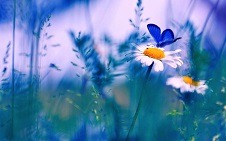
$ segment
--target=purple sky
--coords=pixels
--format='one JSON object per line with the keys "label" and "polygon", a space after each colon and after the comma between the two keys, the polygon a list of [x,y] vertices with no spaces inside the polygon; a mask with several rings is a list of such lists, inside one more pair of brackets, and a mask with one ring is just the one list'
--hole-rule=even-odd
{"label": "purple sky", "polygon": [[[85,6],[81,4],[77,4],[61,12],[62,13],[53,14],[50,20],[52,26],[47,30],[48,33],[55,36],[50,40],[48,42],[49,45],[56,44],[60,44],[60,47],[48,47],[47,57],[42,59],[42,67],[41,71],[43,76],[45,74],[50,63],[54,63],[58,65],[63,71],[59,72],[53,71],[50,75],[54,78],[55,74],[59,77],[63,76],[66,70],[72,70],[74,69],[70,62],[76,59],[74,54],[72,51],[73,45],[68,34],[68,31],[71,30],[78,32],[79,31],[86,33],[90,32],[91,26],[93,29],[93,33],[96,39],[97,43],[101,34],[106,33],[110,35],[117,42],[123,41],[127,36],[133,29],[129,22],[129,19],[135,19],[135,14],[134,10],[136,7],[137,0],[103,0],[90,3],[89,8],[89,13],[91,18],[86,18],[89,16],[87,10]],[[143,0],[143,4],[144,8],[143,17],[146,18],[150,18],[149,22],[154,23],[158,25],[163,29],[170,28],[168,22],[173,19],[182,24],[188,19],[188,15],[190,14],[190,18],[199,31],[201,31],[203,25],[207,15],[211,8],[211,5],[202,1],[197,1],[191,14],[188,12],[190,7],[189,6],[190,1],[172,0]],[[0,53],[1,57],[3,58],[6,49],[5,47],[11,39],[12,35],[12,24],[8,23],[0,24],[0,40],[1,38],[0,47],[1,48]],[[25,46],[28,44],[24,39],[25,33],[18,28],[16,31],[16,53],[17,55],[25,50]],[[20,56],[16,56],[17,68],[24,70],[24,60],[26,63],[26,58]],[[140,25],[142,32],[147,32],[146,26],[147,22]],[[209,23],[215,24],[216,28],[219,23],[218,23],[213,20]],[[222,39],[213,40],[217,43],[222,41]],[[1,71],[4,66],[0,66]],[[223,32],[219,29],[218,27],[219,32]],[[23,46],[23,49],[20,48]],[[172,8],[170,11],[170,7]]]}

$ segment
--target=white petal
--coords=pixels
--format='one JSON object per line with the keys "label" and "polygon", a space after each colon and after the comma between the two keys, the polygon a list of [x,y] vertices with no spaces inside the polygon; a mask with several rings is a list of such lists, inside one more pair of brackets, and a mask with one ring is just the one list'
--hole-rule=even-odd
{"label": "white petal", "polygon": [[138,56],[134,59],[137,61],[140,61],[144,56]]}
{"label": "white petal", "polygon": [[146,56],[145,56],[143,57],[142,57],[141,61],[140,59],[141,63],[144,63],[148,60]]}
{"label": "white petal", "polygon": [[199,85],[204,85],[205,84],[205,80],[200,80],[199,83]]}
{"label": "white petal", "polygon": [[131,52],[136,53],[142,54],[141,53],[143,52],[139,50],[135,50]]}
{"label": "white petal", "polygon": [[183,63],[183,61],[182,60],[178,58],[179,59],[175,59],[175,61],[180,67]]}
{"label": "white petal", "polygon": [[177,52],[177,53],[183,51],[181,49],[178,49],[174,51]]}
{"label": "white petal", "polygon": [[156,72],[163,71],[163,67],[164,69],[163,64],[161,61],[154,59],[153,58],[154,62],[154,69]]}
{"label": "white petal", "polygon": [[188,84],[184,84],[186,85],[183,85],[183,88],[182,86],[180,90],[183,94],[183,92],[194,92],[195,88],[195,87]]}
{"label": "white petal", "polygon": [[176,68],[178,66],[174,63],[165,61],[163,62],[169,65],[174,68]]}
{"label": "white petal", "polygon": [[205,94],[206,89],[208,89],[208,86],[206,85],[201,85],[196,87],[196,92],[200,94]]}
{"label": "white petal", "polygon": [[181,49],[178,49],[174,51],[167,51],[166,50],[165,55],[170,55],[175,54],[182,51]]}
{"label": "white petal", "polygon": [[184,85],[183,78],[181,77],[170,77],[172,78],[168,78],[166,84],[169,85],[170,85],[176,88],[180,88]]}
{"label": "white petal", "polygon": [[147,57],[143,56],[140,61],[142,62],[140,63],[144,63],[146,59],[146,58]]}
{"label": "white petal", "polygon": [[179,66],[180,66],[184,63],[181,61],[175,61],[175,63]]}
{"label": "white petal", "polygon": [[186,90],[186,86],[184,84],[180,89],[181,94],[182,93],[187,92]]}
{"label": "white petal", "polygon": [[146,64],[148,66],[150,66],[153,62],[153,60],[151,59],[147,61]]}
{"label": "white petal", "polygon": [[138,51],[139,50],[140,52],[144,52],[144,50],[148,47],[145,45],[140,45],[136,47]]}
{"label": "white petal", "polygon": [[172,67],[175,68],[178,66],[176,65],[180,66],[184,63],[180,60],[180,57],[176,56],[167,56],[161,60],[165,63],[166,63]]}

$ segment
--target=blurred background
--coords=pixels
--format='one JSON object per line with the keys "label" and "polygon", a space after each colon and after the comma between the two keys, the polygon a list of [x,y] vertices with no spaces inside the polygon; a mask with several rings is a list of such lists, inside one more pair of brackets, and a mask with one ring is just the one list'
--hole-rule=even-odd
{"label": "blurred background", "polygon": [[[139,99],[147,68],[142,66],[139,62],[134,61],[132,52],[137,45],[154,43],[153,39],[147,29],[147,24],[152,23],[158,25],[163,30],[169,28],[174,32],[175,37],[182,37],[182,39],[171,45],[165,47],[165,50],[171,50],[182,49],[181,55],[184,63],[181,67],[174,69],[165,65],[163,72],[151,72],[147,85],[144,91],[145,97],[136,123],[129,140],[152,140],[156,141],[173,140],[210,140],[217,141],[226,140],[226,65],[225,61],[226,57],[225,47],[226,37],[226,14],[225,10],[226,0],[189,0],[185,1],[175,0],[161,0],[157,1],[151,0],[112,0],[22,0],[0,0],[0,55],[1,59],[0,68],[1,72],[0,93],[0,140],[6,141],[11,140],[46,140],[55,141],[68,140],[72,141],[81,140],[125,140],[129,130]],[[208,88],[205,95],[200,95],[196,93],[183,94],[178,90],[166,85],[167,78],[173,76],[183,76],[188,75],[197,80],[206,80]]]}

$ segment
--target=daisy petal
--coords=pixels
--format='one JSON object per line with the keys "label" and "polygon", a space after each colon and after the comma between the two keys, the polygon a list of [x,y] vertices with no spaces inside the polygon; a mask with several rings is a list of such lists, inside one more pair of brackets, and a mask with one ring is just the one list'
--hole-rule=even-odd
{"label": "daisy petal", "polygon": [[166,61],[164,62],[174,68],[178,67],[177,66],[176,64],[171,62],[166,62]]}
{"label": "daisy petal", "polygon": [[158,60],[155,59],[154,62],[154,69],[156,72],[163,71],[163,69],[164,67],[162,62]]}
{"label": "daisy petal", "polygon": [[149,66],[153,63],[153,60],[151,59],[148,61],[146,61],[146,65]]}
{"label": "daisy petal", "polygon": [[136,61],[140,61],[143,57],[144,56],[139,56],[135,58]]}

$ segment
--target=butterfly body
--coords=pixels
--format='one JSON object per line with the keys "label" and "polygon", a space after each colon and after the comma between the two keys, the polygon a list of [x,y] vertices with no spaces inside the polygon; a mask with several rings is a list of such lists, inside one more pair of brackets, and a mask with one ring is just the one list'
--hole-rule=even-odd
{"label": "butterfly body", "polygon": [[181,37],[175,38],[174,37],[173,31],[171,29],[167,29],[162,32],[162,33],[161,35],[161,30],[157,25],[153,24],[148,24],[147,27],[150,33],[154,39],[156,43],[156,46],[159,47],[163,47],[167,45],[169,45],[175,42],[180,39],[181,39]]}

